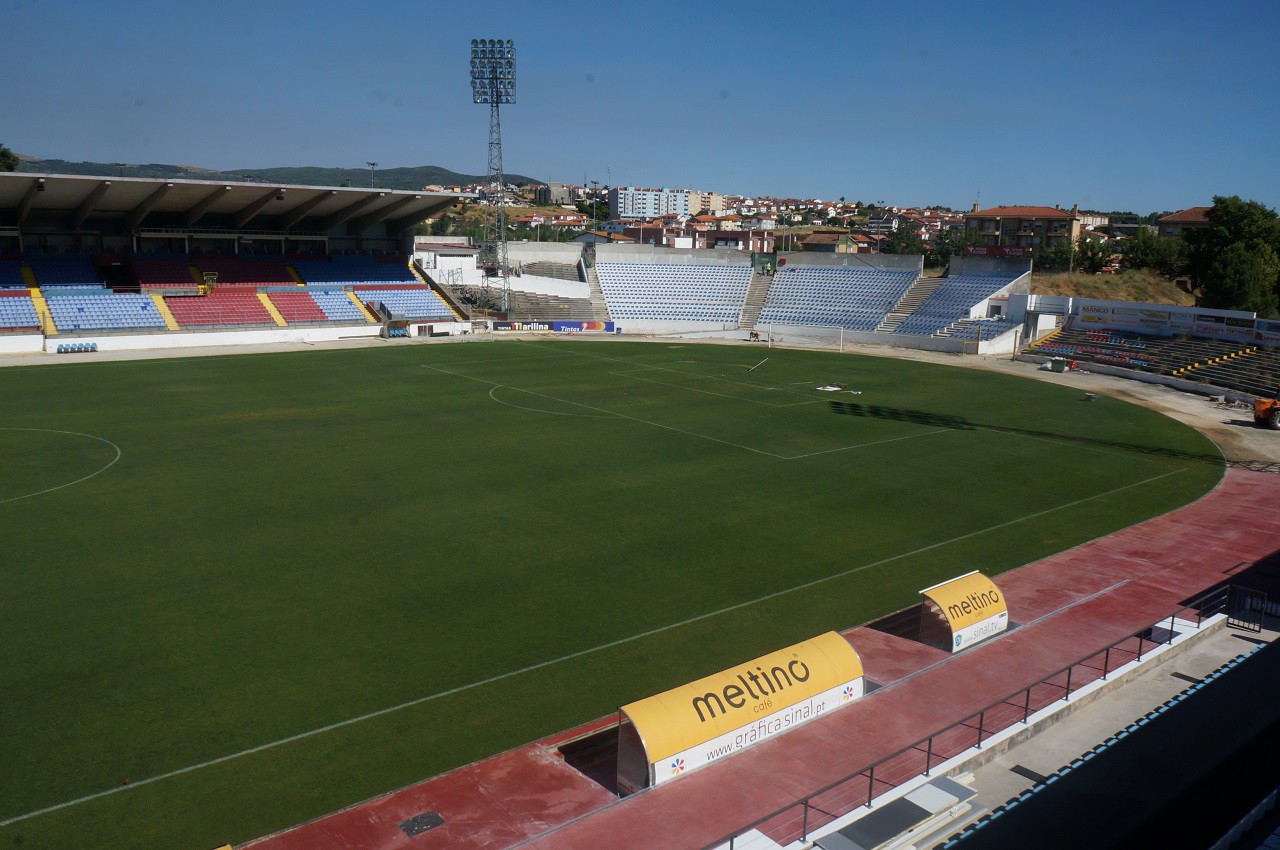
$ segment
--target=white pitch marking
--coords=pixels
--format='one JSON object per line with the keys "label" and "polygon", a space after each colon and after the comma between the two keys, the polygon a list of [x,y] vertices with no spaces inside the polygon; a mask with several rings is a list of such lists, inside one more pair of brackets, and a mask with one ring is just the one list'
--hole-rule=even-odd
{"label": "white pitch marking", "polygon": [[436,700],[608,649],[748,607],[866,570],[1055,512],[1067,509],[1186,471],[1179,469],[1140,481],[968,533],[804,583],[627,637],[492,676],[488,678],[330,724],[213,759],[32,811],[0,821],[1,828],[27,819],[226,762]]}
{"label": "white pitch marking", "polygon": [[122,456],[122,451],[119,446],[109,440],[94,435],[78,432],[50,429],[7,427],[0,427],[0,430],[74,435],[99,441],[105,443],[113,448],[116,453],[114,458],[104,466],[92,473],[76,480],[32,493],[0,500],[0,504],[21,500],[56,491],[88,480],[104,472],[120,460]]}
{"label": "white pitch marking", "polygon": [[613,416],[603,416],[592,414],[561,412],[547,410],[523,406],[497,398],[494,394],[501,386],[493,386],[489,393],[489,397],[493,400],[497,402],[517,409],[545,414],[563,416],[603,419],[616,418]]}

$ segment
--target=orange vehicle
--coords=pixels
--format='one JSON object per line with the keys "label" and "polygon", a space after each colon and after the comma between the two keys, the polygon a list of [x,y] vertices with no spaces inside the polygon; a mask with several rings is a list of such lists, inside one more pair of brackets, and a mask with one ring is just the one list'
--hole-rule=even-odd
{"label": "orange vehicle", "polygon": [[1280,431],[1280,402],[1275,398],[1255,398],[1254,405],[1254,421],[1256,425]]}

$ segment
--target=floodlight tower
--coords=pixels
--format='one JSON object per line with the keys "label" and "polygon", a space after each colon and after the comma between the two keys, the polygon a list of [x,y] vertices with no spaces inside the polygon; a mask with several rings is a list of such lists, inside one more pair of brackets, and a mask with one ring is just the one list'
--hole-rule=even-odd
{"label": "floodlight tower", "polygon": [[485,243],[482,247],[482,254],[493,262],[502,287],[502,311],[508,312],[507,236],[500,114],[500,105],[514,104],[516,99],[515,43],[510,39],[471,39],[471,84],[474,103],[490,105],[490,123],[487,178],[489,190],[486,200],[489,213],[486,218]]}

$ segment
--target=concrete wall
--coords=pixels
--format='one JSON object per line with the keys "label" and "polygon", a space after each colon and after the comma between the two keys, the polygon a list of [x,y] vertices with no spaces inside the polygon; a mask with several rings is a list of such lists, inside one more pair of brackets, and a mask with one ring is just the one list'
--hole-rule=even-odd
{"label": "concrete wall", "polygon": [[[812,266],[891,271],[914,271],[919,275],[923,270],[923,255],[873,254],[849,254],[806,252],[779,252],[777,256],[779,261],[778,269],[790,266]],[[781,263],[784,258],[785,264]]]}
{"label": "concrete wall", "polygon": [[162,332],[150,334],[86,334],[71,336],[54,336],[44,340],[43,351],[56,354],[57,345],[71,343],[97,343],[99,351],[159,349],[261,344],[288,342],[328,341],[347,338],[370,338],[381,334],[381,325],[363,324],[356,325],[240,330],[193,331]]}
{"label": "concrete wall", "polygon": [[577,243],[525,242],[510,242],[508,246],[508,264],[536,262],[555,262],[576,265],[581,257],[583,246]]}
{"label": "concrete wall", "polygon": [[44,335],[39,333],[32,334],[0,334],[0,354],[31,353],[37,353],[44,350]]}
{"label": "concrete wall", "polygon": [[968,274],[981,275],[1014,275],[1018,276],[1030,273],[1031,269],[1031,260],[1000,257],[954,255],[950,260],[948,275]]}
{"label": "concrete wall", "polygon": [[[845,329],[843,333],[845,345],[871,345],[939,352],[980,354],[987,355],[1012,354],[1018,335],[1017,330],[1013,330],[993,340],[985,340],[980,343],[967,342],[961,339],[887,333],[858,332]],[[761,325],[756,328],[766,337],[771,331],[774,341],[785,343],[838,345],[841,335],[840,328],[811,327],[784,325]]]}
{"label": "concrete wall", "polygon": [[705,265],[749,265],[751,261],[751,253],[729,249],[717,249],[689,250],[643,245],[609,245],[601,244],[596,247],[596,262],[672,264]]}

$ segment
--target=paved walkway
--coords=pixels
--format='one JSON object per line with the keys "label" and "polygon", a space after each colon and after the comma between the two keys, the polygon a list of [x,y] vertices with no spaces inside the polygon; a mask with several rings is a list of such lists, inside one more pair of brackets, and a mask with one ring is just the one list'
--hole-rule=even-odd
{"label": "paved walkway", "polygon": [[[1232,469],[1217,489],[1190,506],[999,576],[1014,621],[1023,625],[988,643],[956,656],[863,627],[846,634],[862,656],[868,677],[883,687],[851,706],[669,784],[621,801],[558,758],[555,745],[576,735],[579,729],[488,759],[251,844],[254,850],[384,850],[395,848],[504,848],[519,845],[540,848],[699,848],[882,759],[1171,613],[1187,600],[1280,549],[1280,476]],[[440,813],[444,824],[410,839],[398,824],[429,810]],[[866,781],[842,785],[822,801],[832,812],[866,794]],[[785,841],[799,833],[793,817],[782,817],[764,826],[765,833]],[[878,776],[909,773],[922,755],[912,750],[896,759]],[[960,747],[966,731],[960,729],[948,746]]]}

